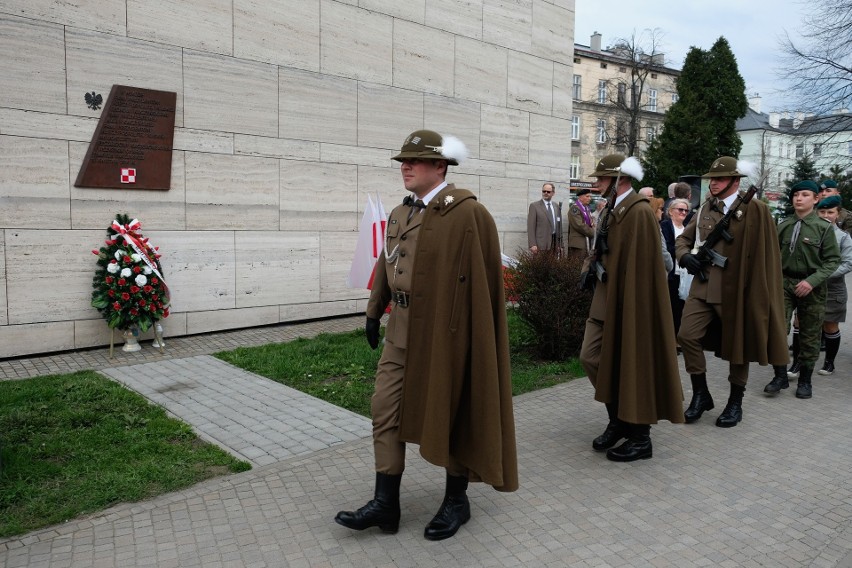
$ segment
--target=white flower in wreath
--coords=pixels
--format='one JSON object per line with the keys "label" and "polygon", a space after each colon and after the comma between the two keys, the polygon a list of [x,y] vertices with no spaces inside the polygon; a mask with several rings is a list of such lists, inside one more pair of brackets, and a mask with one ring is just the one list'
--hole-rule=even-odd
{"label": "white flower in wreath", "polygon": [[146,276],[140,274],[135,277],[135,281],[136,285],[141,287],[146,285],[148,281]]}
{"label": "white flower in wreath", "polygon": [[151,268],[147,266],[143,267],[143,273],[146,275],[150,275],[152,272]]}
{"label": "white flower in wreath", "polygon": [[122,269],[120,274],[122,278],[127,278],[131,276],[132,272],[133,271],[129,268],[126,268]]}
{"label": "white flower in wreath", "polygon": [[125,254],[123,250],[119,249],[114,253],[115,260],[121,260]]}
{"label": "white flower in wreath", "polygon": [[444,205],[447,206],[454,202],[454,197],[451,195],[447,195],[449,196],[445,196],[444,201]]}
{"label": "white flower in wreath", "polygon": [[114,274],[118,272],[120,270],[120,266],[116,263],[111,263],[109,264],[108,264],[106,269],[110,274]]}
{"label": "white flower in wreath", "polygon": [[141,256],[137,253],[133,253],[130,258],[134,261],[133,262],[137,263],[141,260]]}

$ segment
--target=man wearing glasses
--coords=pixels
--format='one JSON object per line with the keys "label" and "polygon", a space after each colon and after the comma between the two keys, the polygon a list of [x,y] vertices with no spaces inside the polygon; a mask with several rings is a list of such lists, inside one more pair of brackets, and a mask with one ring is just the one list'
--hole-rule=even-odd
{"label": "man wearing glasses", "polygon": [[529,250],[534,253],[541,251],[561,249],[563,240],[561,204],[553,200],[555,193],[555,185],[549,182],[542,185],[542,199],[531,204],[529,208],[527,228]]}

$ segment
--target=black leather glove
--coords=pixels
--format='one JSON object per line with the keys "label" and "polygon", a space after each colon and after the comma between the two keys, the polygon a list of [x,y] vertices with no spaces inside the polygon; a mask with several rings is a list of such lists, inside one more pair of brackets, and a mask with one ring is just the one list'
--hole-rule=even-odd
{"label": "black leather glove", "polygon": [[687,272],[695,276],[701,273],[703,269],[701,261],[693,254],[686,254],[681,257],[680,262],[681,267],[685,268]]}
{"label": "black leather glove", "polygon": [[368,343],[373,350],[377,349],[379,342],[380,319],[378,319],[367,317],[366,320],[365,330]]}
{"label": "black leather glove", "polygon": [[594,275],[590,274],[590,271],[585,271],[580,274],[579,285],[581,290],[593,291],[595,287],[596,279]]}

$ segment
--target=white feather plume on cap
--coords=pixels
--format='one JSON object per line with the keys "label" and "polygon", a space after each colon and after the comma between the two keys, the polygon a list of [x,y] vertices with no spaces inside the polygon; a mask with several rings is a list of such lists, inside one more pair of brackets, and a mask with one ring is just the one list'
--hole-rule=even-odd
{"label": "white feather plume on cap", "polygon": [[752,180],[756,182],[759,177],[759,172],[757,164],[753,162],[744,160],[738,160],[736,164],[736,168],[739,173],[750,178]]}
{"label": "white feather plume on cap", "polygon": [[434,150],[447,158],[452,159],[460,164],[465,160],[466,160],[469,154],[467,147],[461,140],[454,136],[450,135],[441,135],[442,142],[440,146],[435,147]]}
{"label": "white feather plume on cap", "polygon": [[629,175],[638,181],[642,181],[644,174],[643,169],[639,161],[636,157],[630,156],[625,159],[618,168],[621,174]]}

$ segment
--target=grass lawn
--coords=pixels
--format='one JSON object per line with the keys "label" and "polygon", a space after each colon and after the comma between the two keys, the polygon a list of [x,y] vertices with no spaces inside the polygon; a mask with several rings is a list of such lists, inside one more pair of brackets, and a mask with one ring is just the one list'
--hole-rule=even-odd
{"label": "grass lawn", "polygon": [[197,438],[189,426],[167,416],[161,408],[150,404],[142,397],[92,371],[0,382],[0,455],[3,459],[0,474],[0,537],[16,535],[104,509],[117,503],[138,501],[183,488],[214,476],[251,469],[250,465]]}
{"label": "grass lawn", "polygon": [[[336,405],[369,417],[374,377],[381,351],[368,348],[363,329],[348,333],[322,334],[313,339],[299,339],[289,342],[234,350],[215,354],[219,358],[236,366],[271,379]],[[535,338],[534,334],[513,311],[509,309],[509,323],[513,394],[517,395],[562,383],[585,374],[577,359],[544,363],[530,355]]]}

